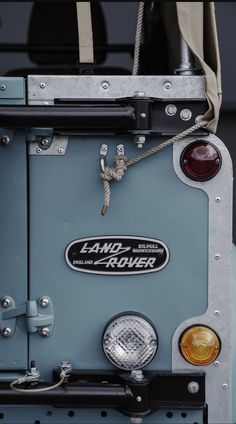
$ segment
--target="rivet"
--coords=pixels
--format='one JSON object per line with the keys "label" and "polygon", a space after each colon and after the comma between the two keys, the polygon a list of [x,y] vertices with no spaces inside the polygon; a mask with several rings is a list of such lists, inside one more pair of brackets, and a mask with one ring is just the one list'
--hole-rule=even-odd
{"label": "rivet", "polygon": [[169,116],[174,116],[177,112],[177,108],[174,104],[170,104],[168,105],[167,105],[165,109],[165,113]]}
{"label": "rivet", "polygon": [[215,316],[219,316],[220,315],[220,311],[219,310],[215,310],[214,313]]}
{"label": "rivet", "polygon": [[10,143],[10,137],[7,135],[3,135],[1,138],[1,142],[4,146],[8,146]]}
{"label": "rivet", "polygon": [[146,113],[141,113],[140,116],[142,118],[146,118]]}
{"label": "rivet", "polygon": [[40,300],[40,305],[42,308],[46,308],[48,307],[50,303],[48,298],[46,297],[42,297]]}
{"label": "rivet", "polygon": [[219,253],[216,253],[214,256],[214,257],[216,260],[220,260],[220,256],[221,257]]}
{"label": "rivet", "polygon": [[219,367],[220,366],[220,362],[219,361],[215,361],[214,364],[215,367]]}
{"label": "rivet", "polygon": [[102,88],[104,89],[108,89],[109,87],[109,82],[107,81],[103,81],[101,84]]}
{"label": "rivet", "polygon": [[38,147],[36,150],[37,153],[41,153],[42,151],[42,149]]}
{"label": "rivet", "polygon": [[3,308],[8,308],[10,307],[12,302],[10,298],[5,297],[5,298],[2,299],[1,302]]}
{"label": "rivet", "polygon": [[221,202],[221,198],[217,196],[215,199],[216,204],[217,203]]}
{"label": "rivet", "polygon": [[166,89],[170,89],[172,86],[171,82],[170,81],[166,81],[164,84],[164,86]]}
{"label": "rivet", "polygon": [[136,399],[136,401],[140,403],[141,401],[142,403],[142,397],[141,396],[137,396]]}
{"label": "rivet", "polygon": [[43,89],[46,87],[46,84],[43,82],[40,83],[40,88]]}
{"label": "rivet", "polygon": [[0,89],[2,90],[0,91],[5,91],[6,89],[6,85],[5,84],[1,84]]}
{"label": "rivet", "polygon": [[11,337],[12,333],[12,332],[11,328],[4,328],[2,331],[2,336],[7,338],[10,337]]}
{"label": "rivet", "polygon": [[180,118],[185,121],[187,121],[191,119],[192,115],[192,114],[191,110],[187,109],[182,109],[184,110],[181,110],[180,114]]}
{"label": "rivet", "polygon": [[223,383],[222,386],[223,389],[228,389],[228,387],[229,387],[227,383]]}
{"label": "rivet", "polygon": [[58,152],[59,154],[63,154],[64,153],[64,149],[60,148],[59,147]]}

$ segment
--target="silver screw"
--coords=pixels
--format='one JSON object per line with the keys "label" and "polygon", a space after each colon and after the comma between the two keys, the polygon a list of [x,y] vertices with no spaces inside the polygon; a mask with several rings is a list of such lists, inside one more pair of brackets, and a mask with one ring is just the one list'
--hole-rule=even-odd
{"label": "silver screw", "polygon": [[221,202],[221,198],[219,196],[215,198],[215,202],[217,203]]}
{"label": "silver screw", "polygon": [[220,311],[219,310],[215,310],[214,313],[215,316],[219,316],[220,315]]}
{"label": "silver screw", "polygon": [[43,82],[40,83],[40,88],[43,89],[46,87],[46,84]]}
{"label": "silver screw", "polygon": [[42,297],[40,300],[40,305],[42,308],[46,308],[48,307],[50,303],[48,298],[46,297]]}
{"label": "silver screw", "polygon": [[41,153],[42,151],[42,149],[38,147],[36,150],[37,153]]}
{"label": "silver screw", "polygon": [[188,386],[188,391],[192,394],[198,393],[199,391],[199,384],[197,382],[193,381],[189,383]]}
{"label": "silver screw", "polygon": [[215,367],[219,367],[220,366],[220,362],[219,361],[215,361],[214,364]]}
{"label": "silver screw", "polygon": [[214,255],[214,257],[216,260],[220,260],[220,254],[218,253]]}
{"label": "silver screw", "polygon": [[132,370],[131,372],[131,376],[134,380],[138,381],[142,381],[143,379],[143,374],[142,370]]}
{"label": "silver screw", "polygon": [[168,105],[167,105],[165,109],[165,113],[169,116],[174,116],[177,112],[177,108],[174,104],[170,104]]}
{"label": "silver screw", "polygon": [[166,81],[164,84],[164,86],[166,89],[170,89],[172,86],[171,82],[170,81]]}
{"label": "silver screw", "polygon": [[6,85],[5,84],[1,84],[0,89],[3,91],[7,90],[6,89]]}
{"label": "silver screw", "polygon": [[43,337],[48,337],[50,333],[50,331],[48,327],[45,327],[40,330],[40,335]]}
{"label": "silver screw", "polygon": [[142,118],[146,118],[146,113],[141,113],[140,116]]}
{"label": "silver screw", "polygon": [[227,383],[223,383],[222,386],[223,389],[228,389],[228,387],[229,387]]}
{"label": "silver screw", "polygon": [[136,401],[140,403],[141,401],[142,403],[142,397],[141,396],[137,396],[136,399]]}
{"label": "silver screw", "polygon": [[185,121],[187,121],[191,119],[192,115],[192,114],[191,110],[187,109],[182,109],[184,110],[181,110],[180,114],[180,118]]}
{"label": "silver screw", "polygon": [[6,135],[3,135],[1,139],[1,141],[4,146],[8,146],[10,143],[10,137]]}
{"label": "silver screw", "polygon": [[11,328],[4,328],[2,331],[2,336],[7,338],[11,337],[12,333],[12,332]]}
{"label": "silver screw", "polygon": [[101,84],[102,88],[104,89],[108,89],[109,87],[109,82],[105,81],[104,80]]}
{"label": "silver screw", "polygon": [[5,297],[5,298],[2,299],[1,302],[3,308],[8,308],[10,307],[12,302],[10,298]]}
{"label": "silver screw", "polygon": [[59,154],[63,154],[64,153],[64,149],[60,148],[59,147],[58,152]]}

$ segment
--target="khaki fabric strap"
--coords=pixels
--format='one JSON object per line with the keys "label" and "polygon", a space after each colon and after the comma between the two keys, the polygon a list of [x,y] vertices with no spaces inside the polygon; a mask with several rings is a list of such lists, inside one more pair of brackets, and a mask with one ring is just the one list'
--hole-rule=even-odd
{"label": "khaki fabric strap", "polygon": [[209,106],[208,112],[205,114],[204,119],[208,120],[207,129],[212,132],[216,131],[218,121],[222,95],[221,82],[221,70],[219,52],[217,33],[216,28],[215,11],[213,2],[176,2],[177,12],[177,17],[180,30],[183,37],[196,57],[197,57],[206,77],[206,96]]}
{"label": "khaki fabric strap", "polygon": [[76,2],[77,18],[78,25],[79,45],[79,53],[80,63],[94,63],[94,51],[93,40],[92,23],[91,10],[91,6],[90,2],[79,1]]}

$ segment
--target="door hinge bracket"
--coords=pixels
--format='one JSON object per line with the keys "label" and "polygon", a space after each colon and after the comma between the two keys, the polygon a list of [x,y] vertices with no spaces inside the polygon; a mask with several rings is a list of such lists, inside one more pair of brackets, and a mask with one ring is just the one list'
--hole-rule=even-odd
{"label": "door hinge bracket", "polygon": [[52,303],[49,297],[45,296],[42,297],[37,300],[31,300],[27,301],[23,304],[16,306],[15,302],[13,298],[9,296],[5,296],[1,299],[0,308],[0,324],[1,332],[4,337],[12,337],[15,332],[17,324],[17,318],[23,316],[25,319],[26,328],[29,333],[38,333],[42,336],[49,336],[52,334],[54,323],[54,312]]}

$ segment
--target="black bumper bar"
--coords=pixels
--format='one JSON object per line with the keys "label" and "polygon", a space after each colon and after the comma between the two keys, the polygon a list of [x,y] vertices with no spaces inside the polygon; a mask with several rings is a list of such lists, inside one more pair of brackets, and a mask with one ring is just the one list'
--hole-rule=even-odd
{"label": "black bumper bar", "polygon": [[[103,408],[112,408],[130,416],[145,416],[159,409],[205,409],[205,378],[204,374],[185,374],[159,373],[145,372],[142,381],[135,381],[130,374],[122,374],[111,372],[93,371],[95,372],[73,371],[67,383],[56,389],[41,393],[31,392],[20,393],[11,389],[9,383],[0,383],[0,404],[5,405],[50,405],[56,407]],[[199,384],[199,391],[195,393],[189,393],[189,383],[193,381]],[[60,372],[54,369],[53,376],[54,381],[58,381]],[[30,388],[26,384],[25,388]],[[41,388],[40,384],[37,388]]]}

